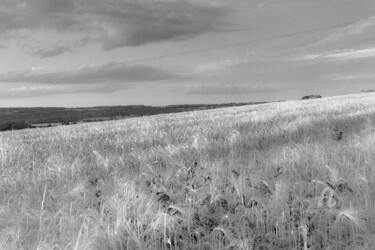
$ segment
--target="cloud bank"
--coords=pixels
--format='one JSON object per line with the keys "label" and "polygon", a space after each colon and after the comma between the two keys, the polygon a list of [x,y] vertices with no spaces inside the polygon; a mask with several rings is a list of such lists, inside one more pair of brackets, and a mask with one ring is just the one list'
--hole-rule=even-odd
{"label": "cloud bank", "polygon": [[0,74],[0,82],[3,86],[3,90],[0,96],[3,99],[7,99],[29,97],[54,95],[65,94],[83,94],[87,93],[108,94],[136,87],[141,89],[144,84],[156,83],[161,84],[167,81],[178,79],[182,81],[183,77],[151,66],[141,65],[130,66],[125,63],[117,62],[112,62],[101,65],[92,65],[84,66],[74,70],[60,71],[48,71],[43,68],[33,68],[28,70],[9,72]]}
{"label": "cloud bank", "polygon": [[366,49],[352,49],[337,51],[319,54],[311,54],[303,56],[301,59],[309,60],[318,59],[342,60],[359,59],[363,58],[374,57],[375,55],[375,48],[368,48]]}
{"label": "cloud bank", "polygon": [[194,84],[186,89],[186,93],[190,94],[201,95],[246,95],[252,93],[257,93],[269,91],[273,89],[268,86],[263,85],[259,84],[253,85],[249,85],[227,84]]}
{"label": "cloud bank", "polygon": [[14,83],[26,83],[49,84],[93,84],[98,83],[102,84],[115,83],[123,83],[146,82],[171,79],[178,77],[171,73],[149,66],[142,65],[130,66],[125,63],[112,62],[103,65],[89,66],[85,66],[78,69],[66,71],[52,72],[41,70],[33,70],[35,69],[21,71],[11,72],[0,74],[0,82]]}
{"label": "cloud bank", "polygon": [[[99,0],[13,0],[2,0],[0,4],[0,35],[5,36],[15,32],[36,31],[45,31],[63,34],[74,34],[77,40],[85,39],[89,42],[99,43],[103,50],[109,50],[126,46],[132,47],[152,43],[167,41],[185,40],[209,32],[214,32],[222,30],[225,24],[223,16],[230,10],[222,4],[213,4],[209,1],[171,0],[107,0],[103,1]],[[59,50],[40,52],[41,56],[51,56],[58,55],[62,48]]]}

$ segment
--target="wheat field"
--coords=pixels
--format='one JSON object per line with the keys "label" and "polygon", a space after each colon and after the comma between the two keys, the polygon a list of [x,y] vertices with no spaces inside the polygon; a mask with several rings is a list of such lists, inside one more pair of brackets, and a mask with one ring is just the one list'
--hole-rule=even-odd
{"label": "wheat field", "polygon": [[0,249],[96,249],[110,250],[133,249],[255,249],[375,249],[375,93],[359,94],[313,100],[285,102],[145,117],[114,121],[58,127],[54,128],[4,132],[0,134]]}

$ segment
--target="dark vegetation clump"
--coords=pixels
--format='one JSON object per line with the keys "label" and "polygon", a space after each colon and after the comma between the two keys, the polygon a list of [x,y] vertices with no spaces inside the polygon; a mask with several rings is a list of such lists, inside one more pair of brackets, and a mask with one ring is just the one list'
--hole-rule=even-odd
{"label": "dark vegetation clump", "polygon": [[339,127],[335,127],[333,131],[333,139],[336,141],[341,141],[343,138],[343,131],[338,128]]}
{"label": "dark vegetation clump", "polygon": [[20,122],[8,122],[4,124],[0,125],[0,131],[20,130],[22,129],[31,128],[36,128],[30,124],[23,121]]}
{"label": "dark vegetation clump", "polygon": [[302,97],[302,100],[315,99],[322,98],[322,96],[320,95],[310,95]]}

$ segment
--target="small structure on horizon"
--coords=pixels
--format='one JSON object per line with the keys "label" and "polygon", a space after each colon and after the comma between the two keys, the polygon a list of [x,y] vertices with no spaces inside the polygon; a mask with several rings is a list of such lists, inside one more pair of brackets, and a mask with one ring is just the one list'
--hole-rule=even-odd
{"label": "small structure on horizon", "polygon": [[320,95],[308,95],[310,96],[306,96],[302,97],[302,100],[315,99],[322,98],[322,96]]}

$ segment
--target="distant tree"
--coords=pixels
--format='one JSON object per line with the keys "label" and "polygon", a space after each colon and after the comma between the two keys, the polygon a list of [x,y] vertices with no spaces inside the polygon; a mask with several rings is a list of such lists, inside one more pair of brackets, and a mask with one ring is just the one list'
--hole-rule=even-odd
{"label": "distant tree", "polygon": [[308,95],[310,96],[306,96],[302,97],[302,100],[315,99],[322,98],[322,96],[320,95]]}
{"label": "distant tree", "polygon": [[24,121],[20,121],[22,122],[14,123],[12,125],[12,129],[15,130],[19,130],[27,128],[29,128],[29,124]]}
{"label": "distant tree", "polygon": [[22,122],[8,122],[4,124],[0,125],[0,131],[18,130],[29,128],[32,128],[32,125],[24,121],[20,121]]}
{"label": "distant tree", "polygon": [[8,122],[6,124],[2,124],[0,127],[0,131],[5,131],[12,130],[12,123]]}

